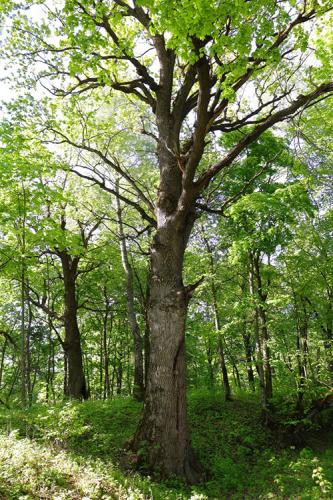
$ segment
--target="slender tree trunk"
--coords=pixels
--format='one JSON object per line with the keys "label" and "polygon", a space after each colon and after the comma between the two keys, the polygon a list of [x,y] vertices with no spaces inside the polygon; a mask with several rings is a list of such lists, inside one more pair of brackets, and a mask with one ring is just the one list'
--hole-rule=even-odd
{"label": "slender tree trunk", "polygon": [[114,393],[115,382],[115,378],[116,368],[115,361],[112,366],[112,370],[111,383],[110,390],[111,388],[111,397],[113,397]]}
{"label": "slender tree trunk", "polygon": [[31,344],[32,331],[33,317],[32,305],[30,299],[29,292],[27,292],[28,321],[26,333],[26,375],[27,393],[29,405],[31,405],[33,400],[33,393],[36,379],[37,375],[37,368],[39,365],[39,360],[36,361],[33,380],[31,376],[32,367]]}
{"label": "slender tree trunk", "polygon": [[103,400],[104,390],[105,390],[104,383],[104,341],[105,321],[103,316],[103,328],[100,333],[99,344],[99,398]]}
{"label": "slender tree trunk", "polygon": [[330,374],[331,381],[333,385],[333,295],[331,289],[328,289],[327,292],[326,318],[326,323],[325,328],[326,338],[324,344],[325,349],[328,360],[327,367]]}
{"label": "slender tree trunk", "polygon": [[91,364],[87,355],[86,353],[84,356],[83,354],[84,368],[84,372],[86,383],[86,391],[87,395],[85,399],[89,398],[91,394],[91,380],[92,370],[90,369],[91,365]]}
{"label": "slender tree trunk", "polygon": [[[134,383],[133,394],[134,398],[140,401],[143,400],[144,394],[144,376],[143,363],[142,340],[138,323],[136,317],[134,295],[133,270],[129,261],[126,239],[124,232],[122,216],[122,211],[118,197],[116,197],[117,205],[117,215],[119,235],[120,247],[123,267],[126,275],[126,287],[127,309],[128,320],[130,325],[134,346]],[[119,192],[119,188],[117,184],[117,192]]]}
{"label": "slender tree trunk", "polygon": [[249,386],[252,391],[254,391],[255,390],[253,366],[252,365],[253,360],[252,357],[252,352],[251,339],[250,335],[247,330],[246,321],[245,319],[244,321],[244,326],[242,335],[243,339],[245,354],[246,363],[247,371],[247,377]]}
{"label": "slender tree trunk", "polygon": [[25,265],[22,261],[21,280],[21,401],[24,408],[27,404],[28,397],[27,392],[27,367],[26,344],[26,337],[27,339],[25,320],[25,305],[26,299],[25,276]]}
{"label": "slender tree trunk", "polygon": [[268,406],[266,390],[265,379],[264,365],[263,358],[262,346],[262,342],[259,324],[259,315],[257,301],[257,296],[255,286],[255,276],[253,255],[250,251],[249,258],[250,256],[249,285],[250,293],[252,297],[254,310],[254,334],[256,345],[256,362],[259,381],[259,390],[261,406],[263,414],[266,415],[268,411]]}
{"label": "slender tree trunk", "polygon": [[48,346],[49,350],[48,355],[47,374],[46,381],[46,401],[49,402],[50,400],[50,395],[53,395],[52,396],[53,402],[55,398],[54,389],[54,384],[53,386],[54,380],[55,360],[54,343],[51,337],[51,332],[49,328],[48,341]]}
{"label": "slender tree trunk", "polygon": [[224,397],[225,401],[231,400],[231,391],[227,369],[226,365],[225,356],[225,352],[222,334],[221,333],[221,324],[218,307],[217,300],[217,296],[215,283],[212,277],[212,285],[213,305],[214,319],[215,329],[217,333],[218,337],[218,350],[219,354],[223,385],[224,393]]}
{"label": "slender tree trunk", "polygon": [[217,293],[214,276],[215,274],[215,266],[212,249],[206,236],[202,227],[202,234],[203,238],[209,257],[209,261],[211,276],[211,290],[213,302],[213,307],[214,323],[218,338],[218,350],[220,361],[224,393],[224,398],[226,401],[231,400],[231,391],[228,374],[225,358],[225,351],[223,339],[221,331],[221,324],[219,311],[218,306]]}
{"label": "slender tree trunk", "polygon": [[[304,297],[300,297],[301,311],[298,311],[296,320],[297,330],[296,344],[297,352],[298,378],[298,383],[297,408],[300,416],[303,416],[304,410],[304,393],[307,374],[308,348],[307,336],[308,328],[308,316],[305,302]],[[294,293],[295,306],[297,312],[297,298]]]}
{"label": "slender tree trunk", "polygon": [[25,187],[22,182],[22,192],[18,196],[18,201],[20,217],[20,231],[18,236],[21,255],[21,305],[20,303],[21,309],[21,402],[23,407],[27,406],[29,398],[28,393],[28,386],[27,371],[28,367],[27,346],[26,315],[26,240],[26,192]]}
{"label": "slender tree trunk", "polygon": [[110,335],[112,331],[112,311],[110,315],[107,299],[106,301],[106,311],[103,318],[103,358],[104,372],[103,395],[103,400],[107,399],[110,395],[111,390],[110,389],[110,384],[109,363],[109,357],[108,334],[108,326],[109,314],[110,316]]}
{"label": "slender tree trunk", "polygon": [[123,372],[122,360],[120,359],[119,358],[116,370],[116,392],[119,396],[122,392]]}
{"label": "slender tree trunk", "polygon": [[[244,311],[242,321],[242,335],[245,354],[247,372],[247,376],[249,388],[253,391],[255,391],[255,384],[253,366],[253,350],[251,342],[251,331],[247,327],[247,313]],[[248,286],[246,278],[246,274],[244,274],[242,280],[241,284],[241,288],[242,296],[246,296],[247,290],[248,290]]]}
{"label": "slender tree trunk", "polygon": [[87,399],[88,394],[84,372],[80,333],[77,320],[76,278],[76,274],[78,265],[78,258],[73,258],[64,251],[58,253],[61,259],[64,282],[64,302],[65,306],[64,313],[64,323],[65,331],[64,348],[66,353],[68,373],[67,394],[68,397],[78,399]]}
{"label": "slender tree trunk", "polygon": [[5,357],[8,341],[5,337],[1,352],[0,365],[0,391],[2,387],[3,374],[4,372],[5,361]]}
{"label": "slender tree trunk", "polygon": [[257,284],[258,306],[258,313],[260,322],[260,326],[262,334],[262,348],[263,362],[265,377],[265,382],[266,400],[271,399],[273,395],[272,378],[272,373],[270,361],[269,334],[267,324],[267,318],[266,305],[267,293],[264,293],[263,288],[260,267],[259,258],[259,254],[253,255],[254,272],[256,279]]}
{"label": "slender tree trunk", "polygon": [[224,393],[224,397],[225,401],[229,401],[232,399],[231,395],[231,391],[228,374],[226,366],[224,349],[222,336],[220,332],[218,335],[218,350],[220,358],[220,363],[222,375]]}
{"label": "slender tree trunk", "polygon": [[208,338],[207,343],[206,350],[208,369],[208,378],[209,388],[211,389],[214,387],[215,383],[215,378],[213,362],[213,351],[211,338]]}
{"label": "slender tree trunk", "polygon": [[69,396],[68,385],[68,359],[67,352],[65,349],[63,355],[64,369],[64,373],[63,390],[64,394],[67,398]]}
{"label": "slender tree trunk", "polygon": [[233,362],[233,371],[234,377],[236,384],[240,390],[242,387],[242,385],[239,372],[237,365]]}

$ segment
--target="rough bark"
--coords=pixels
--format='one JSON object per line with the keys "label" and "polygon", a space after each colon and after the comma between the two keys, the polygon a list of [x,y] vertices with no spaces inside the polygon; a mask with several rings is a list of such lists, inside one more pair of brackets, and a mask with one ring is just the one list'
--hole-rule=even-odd
{"label": "rough bark", "polygon": [[[186,97],[180,100],[178,111],[171,114],[171,104],[175,55],[172,51],[166,49],[163,37],[156,35],[154,41],[160,64],[160,85],[157,92],[156,109],[156,117],[159,139],[157,149],[160,173],[160,180],[156,213],[157,228],[151,249],[151,261],[149,287],[150,291],[148,310],[148,317],[150,344],[149,364],[143,417],[132,443],[133,450],[141,450],[139,461],[144,461],[146,469],[164,476],[178,475],[193,483],[199,481],[201,470],[195,459],[190,442],[187,424],[186,389],[185,328],[188,302],[192,291],[184,286],[182,277],[184,253],[195,218],[195,202],[197,193],[194,192],[193,176],[204,149],[204,132],[208,121],[207,112],[209,97],[209,85],[202,89],[198,113],[200,118],[195,135],[196,148],[188,159],[186,173],[176,153],[179,149],[179,134]],[[204,75],[202,79],[209,78],[209,64],[204,64]]]}
{"label": "rough bark", "polygon": [[[150,360],[143,418],[133,441],[134,449],[141,450],[140,458],[151,471],[159,470],[162,477],[174,474],[185,477],[190,483],[198,480],[199,468],[194,458],[188,435],[186,399],[185,323],[187,314],[188,292],[182,281],[183,258],[187,241],[185,236],[190,228],[179,227],[176,221],[165,210],[159,209],[159,225],[152,248],[151,258],[150,294],[148,310],[150,337]],[[190,219],[187,224],[193,224]]]}
{"label": "rough bark", "polygon": [[83,367],[83,361],[81,343],[81,338],[77,318],[77,310],[78,308],[76,294],[76,276],[79,259],[71,257],[65,250],[59,253],[61,261],[63,274],[64,288],[64,322],[65,336],[63,344],[67,365],[67,379],[66,396],[76,399],[87,399],[88,394]]}

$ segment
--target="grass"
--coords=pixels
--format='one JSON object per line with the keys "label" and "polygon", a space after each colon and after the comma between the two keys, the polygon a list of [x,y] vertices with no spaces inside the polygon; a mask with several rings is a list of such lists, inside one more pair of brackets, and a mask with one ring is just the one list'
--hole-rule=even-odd
{"label": "grass", "polygon": [[333,430],[329,423],[330,415],[326,417],[326,429],[309,434],[303,447],[298,449],[285,443],[281,432],[272,432],[262,426],[257,400],[247,395],[240,395],[232,402],[224,403],[219,393],[196,391],[189,396],[189,417],[192,434],[192,441],[198,457],[207,470],[206,482],[191,489],[175,478],[165,482],[157,482],[134,472],[135,457],[123,450],[124,443],[132,436],[138,421],[142,406],[129,398],[118,398],[108,402],[90,401],[80,404],[72,402],[53,406],[37,405],[26,411],[0,409],[0,498],[7,499],[157,499],[238,499],[251,498],[312,499],[333,498]]}

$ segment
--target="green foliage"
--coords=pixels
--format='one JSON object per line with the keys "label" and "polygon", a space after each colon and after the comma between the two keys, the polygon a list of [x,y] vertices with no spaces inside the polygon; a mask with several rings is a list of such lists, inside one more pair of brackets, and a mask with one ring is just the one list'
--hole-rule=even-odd
{"label": "green foliage", "polygon": [[0,494],[7,498],[18,498],[25,494],[27,498],[46,497],[74,498],[86,496],[90,498],[149,499],[177,499],[244,498],[244,491],[247,498],[331,498],[333,476],[330,464],[333,457],[329,442],[331,431],[318,431],[309,435],[309,446],[298,450],[293,446],[284,447],[278,432],[270,431],[262,425],[257,398],[240,394],[233,402],[223,403],[220,392],[192,391],[189,397],[189,415],[192,439],[197,455],[208,472],[205,483],[193,488],[185,487],[178,479],[159,484],[148,478],[141,478],[134,473],[135,457],[122,449],[133,433],[140,414],[141,405],[127,398],[117,398],[110,402],[92,401],[81,404],[70,402],[55,406],[37,405],[26,412],[0,409],[0,427],[4,433],[0,434],[0,469],[1,475]]}

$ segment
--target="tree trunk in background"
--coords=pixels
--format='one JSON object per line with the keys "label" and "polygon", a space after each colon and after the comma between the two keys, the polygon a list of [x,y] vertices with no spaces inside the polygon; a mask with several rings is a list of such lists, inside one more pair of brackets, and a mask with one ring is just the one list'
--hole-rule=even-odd
{"label": "tree trunk in background", "polygon": [[48,357],[47,367],[46,386],[46,402],[50,402],[50,395],[52,395],[52,399],[54,403],[55,400],[54,385],[53,386],[54,378],[54,366],[55,362],[54,357],[54,343],[51,337],[50,327],[49,326],[48,341],[48,350],[49,348]]}
{"label": "tree trunk in background", "polygon": [[26,407],[29,401],[28,364],[28,337],[26,329],[26,301],[27,297],[26,290],[26,225],[26,189],[22,181],[22,192],[18,194],[18,203],[20,218],[20,231],[18,234],[18,244],[21,254],[21,299],[20,310],[21,316],[21,402],[23,407]]}
{"label": "tree trunk in background", "polygon": [[204,229],[202,227],[202,235],[206,248],[209,258],[209,263],[211,275],[210,284],[211,282],[211,290],[213,302],[213,310],[215,330],[217,333],[217,341],[220,363],[224,393],[224,398],[226,401],[231,400],[231,391],[225,358],[225,352],[222,334],[221,333],[221,323],[219,314],[217,297],[217,293],[214,276],[215,274],[215,266],[212,249],[208,240],[204,233]]}
{"label": "tree trunk in background", "polygon": [[[224,393],[224,397],[225,401],[229,401],[232,399],[231,396],[231,391],[228,374],[226,366],[224,350],[222,335],[219,332],[218,337],[218,350],[220,358],[220,363],[222,375]],[[218,329],[217,324],[215,320],[215,327]]]}
{"label": "tree trunk in background", "polygon": [[26,331],[26,380],[27,394],[29,406],[32,404],[33,392],[37,374],[36,370],[39,365],[39,360],[37,360],[35,367],[33,381],[31,371],[32,370],[31,361],[31,340],[32,330],[33,314],[29,295],[29,291],[27,291],[27,296],[28,318],[28,323]]}
{"label": "tree trunk in background", "polygon": [[308,346],[307,340],[308,334],[308,314],[304,297],[299,297],[300,307],[300,311],[297,307],[298,303],[296,294],[294,292],[294,297],[296,313],[296,324],[297,334],[296,341],[297,355],[298,377],[297,409],[300,416],[302,417],[304,413],[304,400],[303,402],[305,385],[307,375]]}
{"label": "tree trunk in background", "polygon": [[[253,391],[255,391],[255,383],[253,367],[253,350],[251,340],[251,330],[248,329],[247,324],[247,315],[246,310],[243,314],[242,325],[242,336],[245,354],[246,363],[247,371],[247,376],[249,388]],[[241,286],[240,284],[242,296],[246,296],[248,289],[248,285],[246,277],[246,274],[244,274],[242,279]]]}
{"label": "tree trunk in background", "polygon": [[64,367],[64,371],[63,390],[64,394],[67,398],[68,394],[68,359],[66,350],[64,350],[63,357]]}
{"label": "tree trunk in background", "polygon": [[254,323],[254,335],[256,346],[256,363],[259,381],[259,389],[260,401],[263,414],[267,415],[268,410],[268,406],[266,390],[265,379],[263,356],[261,334],[259,326],[259,315],[257,301],[257,295],[255,285],[255,278],[254,261],[252,252],[250,252],[249,257],[250,261],[249,274],[249,287],[251,296],[253,301],[254,317],[253,319]]}
{"label": "tree trunk in background", "polygon": [[262,350],[263,364],[265,376],[265,384],[266,400],[271,399],[273,394],[272,381],[272,374],[270,362],[269,334],[267,324],[267,314],[266,307],[267,293],[263,292],[263,288],[260,268],[259,253],[255,254],[253,257],[254,273],[256,280],[256,290],[258,298],[258,312],[260,323],[261,333]]}
{"label": "tree trunk in background", "polygon": [[24,408],[27,404],[27,394],[26,371],[26,367],[27,363],[26,358],[26,340],[25,317],[25,267],[22,262],[21,279],[21,402]]}
{"label": "tree trunk in background", "polygon": [[[135,399],[142,401],[144,396],[144,376],[143,363],[142,340],[138,323],[136,318],[134,294],[133,272],[129,261],[125,235],[124,232],[122,216],[122,211],[118,197],[116,197],[117,207],[117,217],[119,234],[120,248],[123,266],[126,276],[126,287],[127,309],[127,313],[133,339],[134,347],[134,382],[133,395]],[[119,187],[117,183],[116,190],[119,194]]]}
{"label": "tree trunk in background", "polygon": [[213,362],[213,351],[211,338],[209,337],[207,341],[206,350],[208,369],[208,376],[209,388],[211,389],[214,387],[215,383],[215,378]]}
{"label": "tree trunk in background", "polygon": [[252,357],[252,353],[251,338],[250,333],[247,331],[246,318],[243,323],[243,330],[242,334],[245,353],[246,362],[247,370],[247,376],[249,388],[253,391],[255,390],[254,378],[254,374],[252,364],[253,360]]}
{"label": "tree trunk in background", "polygon": [[[25,274],[26,270],[25,265],[23,262],[21,276],[21,402],[24,407],[31,404],[31,400],[32,396],[31,391],[31,371],[30,367],[31,363],[30,356],[30,340],[32,316],[31,315],[31,309],[29,302],[25,280]],[[28,321],[26,321],[26,308],[28,304]]]}
{"label": "tree trunk in background", "polygon": [[122,361],[121,358],[118,362],[116,370],[116,392],[119,396],[121,394],[122,390],[123,372]]}
{"label": "tree trunk in background", "polygon": [[5,337],[1,352],[0,365],[0,391],[2,387],[2,380],[3,378],[5,357],[8,341],[6,337]]}
{"label": "tree trunk in background", "polygon": [[242,387],[242,385],[240,376],[238,368],[236,363],[232,361],[233,373],[235,383],[238,387],[240,390]]}
{"label": "tree trunk in background", "polygon": [[218,349],[220,360],[224,393],[224,397],[225,401],[231,400],[231,391],[227,369],[225,359],[225,354],[224,349],[223,338],[221,332],[221,325],[218,307],[217,300],[217,296],[215,284],[214,280],[212,277],[211,286],[212,288],[213,302],[214,322],[216,331],[218,336]]}
{"label": "tree trunk in background", "polygon": [[76,278],[79,259],[78,257],[72,258],[65,250],[58,253],[61,260],[64,284],[64,323],[65,333],[64,346],[67,362],[67,373],[68,375],[66,396],[77,399],[88,399],[88,394],[83,367],[83,360],[81,344],[81,338],[77,320]]}
{"label": "tree trunk in background", "polygon": [[106,291],[104,292],[105,300],[106,311],[103,317],[103,337],[102,341],[103,361],[104,372],[103,387],[103,400],[107,399],[111,394],[110,378],[109,367],[110,362],[109,355],[108,329],[108,322],[110,318],[110,336],[112,331],[113,318],[113,314],[111,310],[110,311],[110,306],[106,296]]}
{"label": "tree trunk in background", "polygon": [[331,382],[333,385],[333,292],[331,288],[327,285],[327,291],[326,289],[327,299],[326,313],[325,324],[326,322],[324,329],[326,338],[324,342],[325,352],[326,350],[326,355],[328,359],[327,367],[330,374]]}

